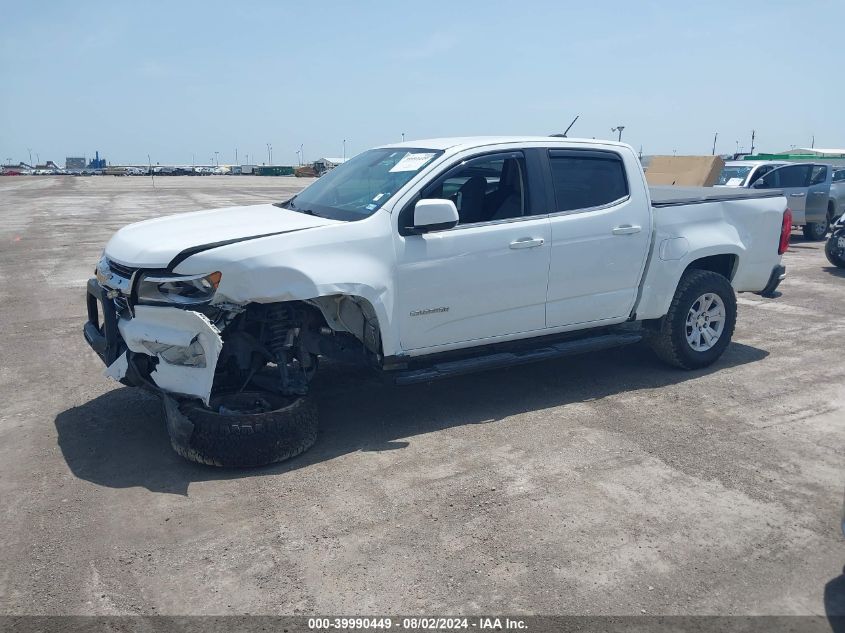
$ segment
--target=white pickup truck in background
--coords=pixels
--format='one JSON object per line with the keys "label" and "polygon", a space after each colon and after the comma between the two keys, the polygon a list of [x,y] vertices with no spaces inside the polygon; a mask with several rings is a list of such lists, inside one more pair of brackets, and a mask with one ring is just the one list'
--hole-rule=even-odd
{"label": "white pickup truck in background", "polygon": [[321,358],[370,366],[402,384],[648,340],[661,359],[690,370],[716,362],[730,342],[736,318],[735,291],[772,294],[785,273],[780,257],[787,247],[792,219],[782,192],[750,189],[648,188],[635,151],[622,143],[541,137],[436,139],[381,147],[357,155],[285,202],[160,217],[123,228],[109,242],[88,286],[87,340],[107,365],[106,374],[126,384],[150,388],[162,394],[174,449],[190,459],[216,465],[262,464],[290,457],[313,444],[317,420],[307,391]]}

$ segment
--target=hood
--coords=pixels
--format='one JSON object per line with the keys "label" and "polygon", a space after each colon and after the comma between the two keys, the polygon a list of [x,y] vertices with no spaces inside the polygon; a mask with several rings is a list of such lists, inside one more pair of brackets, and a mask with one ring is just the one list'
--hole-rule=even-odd
{"label": "hood", "polygon": [[121,229],[115,234],[106,246],[106,256],[117,263],[132,267],[165,268],[182,253],[182,259],[189,254],[230,243],[268,235],[300,230],[339,223],[335,220],[312,216],[266,204],[232,207],[167,216],[132,224]]}

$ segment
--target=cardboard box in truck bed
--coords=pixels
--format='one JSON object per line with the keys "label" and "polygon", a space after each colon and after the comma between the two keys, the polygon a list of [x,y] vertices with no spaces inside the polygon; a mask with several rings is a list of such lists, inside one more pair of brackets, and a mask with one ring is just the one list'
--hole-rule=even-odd
{"label": "cardboard box in truck bed", "polygon": [[724,161],[719,156],[653,156],[646,172],[646,179],[649,185],[702,186],[709,187],[714,185],[724,165]]}

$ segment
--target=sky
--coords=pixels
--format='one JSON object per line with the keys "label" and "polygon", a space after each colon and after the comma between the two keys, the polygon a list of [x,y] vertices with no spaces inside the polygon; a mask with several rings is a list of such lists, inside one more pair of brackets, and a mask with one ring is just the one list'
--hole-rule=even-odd
{"label": "sky", "polygon": [[845,2],[840,0],[572,1],[499,0],[310,2],[186,0],[3,2],[0,18],[0,161],[54,160],[62,166],[66,156],[93,156],[96,149],[112,163],[209,164],[216,150],[220,164],[243,163],[268,162],[267,144],[272,144],[274,164],[295,164],[300,145],[306,160],[342,155],[345,138],[347,157],[378,144],[440,136],[546,134],[563,131],[577,114],[570,137],[616,138],[611,128],[624,124],[622,139],[646,154],[709,154],[717,131],[717,154],[749,149],[752,128],[757,132],[756,150],[774,152],[796,146],[845,147],[845,81],[835,67],[845,24]]}

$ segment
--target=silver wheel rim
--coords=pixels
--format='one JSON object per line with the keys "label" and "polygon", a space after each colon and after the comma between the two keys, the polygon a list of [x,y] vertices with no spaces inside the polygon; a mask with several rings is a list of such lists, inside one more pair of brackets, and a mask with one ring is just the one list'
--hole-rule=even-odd
{"label": "silver wheel rim", "polygon": [[686,320],[685,329],[686,339],[691,348],[699,353],[713,348],[723,334],[726,315],[724,303],[719,295],[712,293],[705,293],[695,300],[689,310]]}

